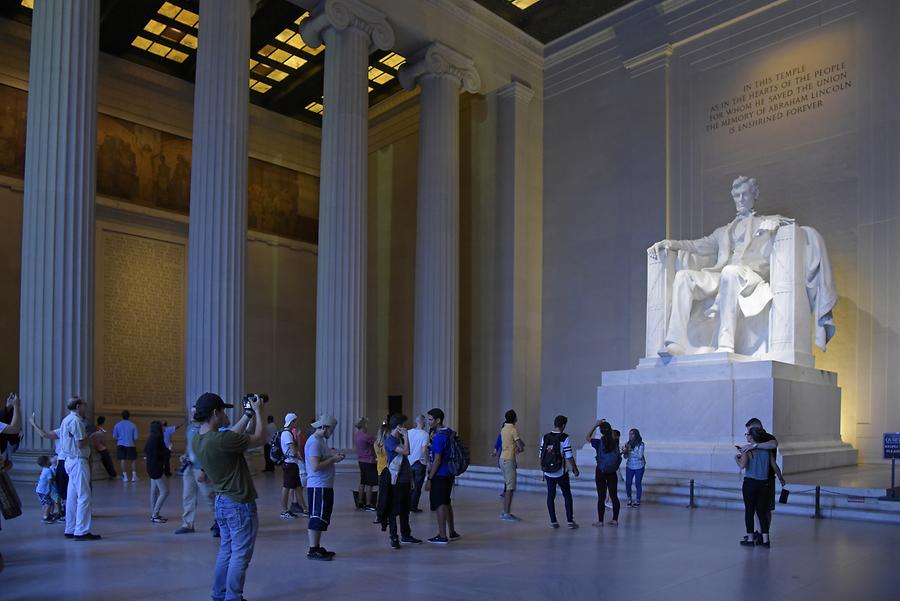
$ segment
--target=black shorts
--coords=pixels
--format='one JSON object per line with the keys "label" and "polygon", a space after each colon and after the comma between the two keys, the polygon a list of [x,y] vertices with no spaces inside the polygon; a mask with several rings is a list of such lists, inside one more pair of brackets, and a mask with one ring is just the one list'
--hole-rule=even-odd
{"label": "black shorts", "polygon": [[771,512],[775,510],[776,497],[775,490],[775,478],[773,477],[767,480],[767,489],[765,493],[766,497],[765,497],[764,501],[767,507],[767,510]]}
{"label": "black shorts", "polygon": [[288,489],[294,489],[300,487],[300,477],[299,466],[295,463],[285,463],[282,465],[283,473],[283,488]]}
{"label": "black shorts", "polygon": [[451,494],[454,481],[453,476],[434,476],[431,481],[430,492],[430,506],[432,511],[436,511],[440,505],[451,505]]}
{"label": "black shorts", "polygon": [[308,530],[326,531],[329,525],[333,508],[334,500],[334,488],[308,488],[307,491],[309,511],[310,516],[308,526]]}
{"label": "black shorts", "polygon": [[137,458],[137,452],[136,447],[128,447],[120,445],[117,445],[116,449],[117,451],[117,459],[122,460],[135,461]]}
{"label": "black shorts", "polygon": [[360,473],[360,485],[367,486],[378,486],[377,463],[358,462]]}

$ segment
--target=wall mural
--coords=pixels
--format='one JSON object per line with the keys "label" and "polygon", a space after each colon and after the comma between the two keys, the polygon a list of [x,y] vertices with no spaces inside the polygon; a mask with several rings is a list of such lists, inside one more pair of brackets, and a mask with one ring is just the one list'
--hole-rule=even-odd
{"label": "wall mural", "polygon": [[[97,194],[144,206],[185,214],[189,214],[191,143],[189,139],[106,115],[99,114],[97,124]],[[319,178],[256,159],[248,159],[248,227],[253,230],[312,243],[317,243]],[[24,179],[27,92],[0,84],[0,174]]]}

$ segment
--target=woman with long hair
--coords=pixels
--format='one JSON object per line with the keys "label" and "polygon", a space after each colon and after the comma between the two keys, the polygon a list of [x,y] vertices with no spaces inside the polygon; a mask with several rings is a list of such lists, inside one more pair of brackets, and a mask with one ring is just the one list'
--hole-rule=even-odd
{"label": "woman with long hair", "polygon": [[[598,496],[597,505],[598,521],[593,524],[596,528],[604,526],[605,508],[605,500],[608,491],[612,502],[613,518],[608,525],[617,526],[620,507],[620,503],[617,493],[618,468],[621,462],[621,456],[617,439],[609,423],[602,419],[595,423],[587,437],[595,450],[597,465],[595,473],[595,480]],[[599,429],[599,439],[593,436],[596,429]]]}
{"label": "woman with long hair", "polygon": [[165,463],[168,457],[168,449],[165,445],[161,421],[152,421],[150,425],[150,432],[144,448],[147,472],[150,479],[150,494],[151,522],[156,523],[164,523],[168,520],[160,515],[161,509],[169,494],[168,484],[165,474]]}
{"label": "woman with long hair", "polygon": [[[645,449],[645,445],[638,429],[632,428],[629,432],[629,438],[621,453],[626,460],[626,488],[627,506],[637,508],[640,506],[642,491],[642,479],[645,471],[646,461],[644,453]],[[636,497],[634,501],[632,499],[632,481],[634,481],[636,490]]]}
{"label": "woman with long hair", "polygon": [[391,481],[385,446],[385,439],[389,434],[391,430],[386,419],[380,426],[376,435],[374,446],[376,461],[376,468],[378,475],[378,491],[376,505],[376,519],[373,523],[380,523],[383,531],[387,530],[388,522],[388,512],[391,505],[390,501]]}
{"label": "woman with long hair", "polygon": [[[739,451],[735,458],[736,463],[741,469],[745,470],[742,491],[745,510],[745,522],[746,534],[740,541],[741,546],[753,546],[758,544],[766,548],[770,548],[769,534],[770,516],[767,498],[767,489],[770,464],[772,457],[769,451],[765,449],[751,449],[743,453]],[[752,428],[746,432],[747,442],[763,443],[767,441],[761,428]],[[754,514],[759,521],[761,532],[758,540],[754,531]]]}

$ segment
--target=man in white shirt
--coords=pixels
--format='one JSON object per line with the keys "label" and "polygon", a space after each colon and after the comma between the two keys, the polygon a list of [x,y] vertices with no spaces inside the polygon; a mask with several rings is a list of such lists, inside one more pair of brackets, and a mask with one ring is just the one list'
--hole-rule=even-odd
{"label": "man in white shirt", "polygon": [[68,414],[63,420],[60,427],[60,447],[66,458],[66,466],[69,477],[67,495],[65,537],[81,541],[99,540],[101,536],[90,533],[91,519],[91,500],[89,456],[90,452],[90,438],[87,434],[84,423],[85,401],[77,397],[72,397],[67,403]]}
{"label": "man in white shirt", "polygon": [[564,431],[567,424],[567,416],[559,415],[554,418],[554,429],[542,437],[540,449],[540,458],[543,475],[547,485],[547,506],[550,518],[550,528],[560,528],[557,521],[555,505],[556,489],[558,485],[563,494],[568,528],[577,530],[578,524],[574,521],[573,512],[573,502],[568,471],[569,466],[576,478],[580,475],[571,446],[571,442],[568,436]]}
{"label": "man in white shirt", "polygon": [[418,506],[427,470],[428,456],[427,448],[428,440],[428,433],[425,429],[425,423],[426,419],[424,415],[418,415],[416,418],[416,428],[407,431],[410,448],[409,459],[413,478],[414,486],[410,502],[410,512],[418,513],[422,511]]}

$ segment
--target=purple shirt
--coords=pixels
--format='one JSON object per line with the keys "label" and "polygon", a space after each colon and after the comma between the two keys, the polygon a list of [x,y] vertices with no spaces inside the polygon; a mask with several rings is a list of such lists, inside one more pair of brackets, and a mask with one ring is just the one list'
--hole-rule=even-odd
{"label": "purple shirt", "polygon": [[358,461],[362,463],[377,463],[374,447],[374,436],[358,429],[354,434],[353,440],[355,449],[358,456]]}

